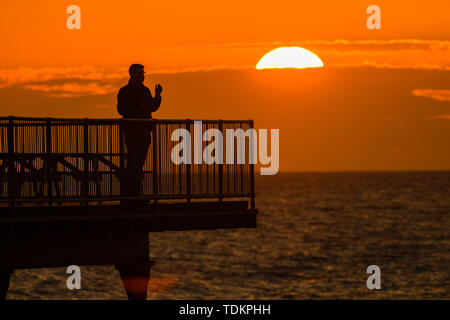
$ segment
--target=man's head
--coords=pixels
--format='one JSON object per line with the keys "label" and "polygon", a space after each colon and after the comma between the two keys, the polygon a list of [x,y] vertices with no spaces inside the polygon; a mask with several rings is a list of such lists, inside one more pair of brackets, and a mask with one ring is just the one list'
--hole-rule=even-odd
{"label": "man's head", "polygon": [[136,83],[142,84],[144,81],[145,77],[144,66],[140,64],[132,64],[129,68],[129,74],[132,81]]}

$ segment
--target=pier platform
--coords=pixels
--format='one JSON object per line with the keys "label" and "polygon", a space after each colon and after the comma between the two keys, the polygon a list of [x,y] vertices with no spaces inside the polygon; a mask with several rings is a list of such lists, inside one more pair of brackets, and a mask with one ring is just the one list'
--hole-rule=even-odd
{"label": "pier platform", "polygon": [[[149,261],[149,246],[148,237],[149,232],[207,230],[230,228],[256,228],[258,211],[255,206],[254,166],[247,161],[243,164],[184,164],[176,165],[171,160],[171,151],[178,142],[171,140],[171,132],[180,127],[191,133],[194,128],[194,120],[63,119],[45,118],[2,117],[0,123],[0,298],[6,298],[10,275],[15,269],[111,264],[116,265],[130,299],[145,299],[147,284],[153,262]],[[124,139],[124,127],[137,124],[148,127],[149,136],[143,138],[151,141],[142,174],[142,193],[138,196],[124,195],[121,185],[128,156]],[[202,131],[217,129],[224,133],[226,129],[238,129],[247,130],[253,128],[253,121],[202,120]],[[142,279],[139,289],[128,282],[136,277]],[[235,157],[239,151],[235,142],[233,152]],[[246,158],[249,153],[249,143],[245,143]]]}

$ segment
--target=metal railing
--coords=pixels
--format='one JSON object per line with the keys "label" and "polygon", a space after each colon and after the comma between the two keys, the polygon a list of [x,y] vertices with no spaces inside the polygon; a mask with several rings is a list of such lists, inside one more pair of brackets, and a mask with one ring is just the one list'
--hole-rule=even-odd
{"label": "metal railing", "polygon": [[[143,194],[137,198],[156,201],[166,199],[214,199],[221,201],[225,198],[249,198],[254,209],[254,166],[247,161],[243,164],[226,164],[224,159],[224,164],[174,164],[171,160],[171,150],[179,141],[171,141],[171,134],[174,129],[183,128],[190,132],[193,140],[194,120],[178,120],[98,119],[26,118],[22,117],[0,117],[0,202],[14,204],[25,202],[39,202],[53,204],[70,201],[84,203],[100,202],[126,199],[134,197],[121,195],[120,186],[128,156],[123,132],[126,125],[140,124],[149,127],[151,134],[141,139],[152,139],[143,169]],[[217,129],[224,133],[226,129],[253,129],[253,121],[202,120],[202,130]],[[249,145],[246,140],[245,149],[247,158]],[[203,142],[202,150],[211,142]],[[236,158],[237,144],[234,144],[234,155]],[[226,158],[225,148],[222,159]]]}

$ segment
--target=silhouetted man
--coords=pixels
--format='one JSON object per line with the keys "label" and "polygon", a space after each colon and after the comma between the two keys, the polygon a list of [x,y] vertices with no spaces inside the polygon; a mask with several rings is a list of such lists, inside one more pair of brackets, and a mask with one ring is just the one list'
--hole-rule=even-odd
{"label": "silhouetted man", "polygon": [[[159,109],[161,102],[161,96],[162,88],[159,84],[155,85],[155,97],[153,97],[149,89],[143,84],[145,77],[144,66],[139,64],[132,64],[129,69],[130,78],[128,84],[120,89],[117,98],[117,109],[119,113],[123,118],[142,119],[152,119],[151,114]],[[152,130],[148,124],[130,123],[124,125],[124,132],[128,158],[125,173],[125,181],[121,181],[121,191],[122,195],[142,195],[142,178],[143,174],[142,170],[148,151],[151,139],[150,134]]]}

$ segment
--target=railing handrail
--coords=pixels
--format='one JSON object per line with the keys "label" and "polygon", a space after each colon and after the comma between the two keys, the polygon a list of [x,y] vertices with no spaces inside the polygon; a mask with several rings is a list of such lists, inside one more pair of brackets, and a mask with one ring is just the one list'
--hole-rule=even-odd
{"label": "railing handrail", "polygon": [[200,121],[207,124],[210,123],[220,123],[218,122],[233,124],[241,123],[245,123],[249,124],[254,121],[249,119],[245,120],[241,120],[203,119],[164,119],[154,118],[150,119],[130,118],[66,118],[44,117],[32,117],[4,116],[0,117],[0,121],[5,120],[37,121],[42,121],[43,123],[57,121],[63,121],[73,123],[78,123],[82,124],[87,121],[90,125],[97,122],[111,123],[130,122],[158,123],[165,124],[179,124],[192,123],[195,121]]}

